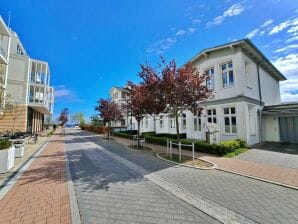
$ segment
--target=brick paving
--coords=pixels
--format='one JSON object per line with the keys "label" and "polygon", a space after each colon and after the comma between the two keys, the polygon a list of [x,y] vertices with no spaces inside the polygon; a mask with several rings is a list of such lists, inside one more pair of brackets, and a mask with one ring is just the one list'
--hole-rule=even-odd
{"label": "brick paving", "polygon": [[210,157],[204,156],[203,159],[210,161],[216,164],[221,169],[246,175],[252,176],[271,181],[293,186],[298,188],[298,169],[289,168],[281,167],[259,163],[251,161],[247,161],[239,159],[226,158],[222,158]]}
{"label": "brick paving", "polygon": [[117,161],[112,159],[107,155],[96,148],[98,146],[90,141],[84,142],[71,134],[66,137],[66,146],[69,162],[78,202],[80,212],[82,219],[82,223],[125,223],[129,224],[140,223],[183,223],[187,224],[204,223],[220,223],[201,211],[196,209],[153,184],[144,177],[139,175]]}
{"label": "brick paving", "polygon": [[30,166],[19,179],[8,193],[4,197],[0,202],[0,223],[5,223],[9,224],[16,223],[24,224],[28,223],[32,224],[45,223],[58,223],[69,224],[71,221],[67,183],[64,156],[64,148],[63,137],[59,135],[55,135],[43,151],[33,162]]}
{"label": "brick paving", "polygon": [[[249,160],[245,160],[241,158],[243,157],[228,158],[219,157],[211,155],[208,155],[204,153],[196,152],[195,156],[211,162],[217,165],[218,168],[226,171],[230,171],[271,181],[292,186],[298,187],[298,170],[296,167],[298,162],[297,155],[280,155],[283,157],[282,166],[277,165],[282,162],[276,158],[276,152],[263,152],[265,154],[261,159],[261,155],[253,157],[257,157],[257,162],[254,162],[252,158]],[[165,152],[166,148],[165,146],[149,144],[150,143],[142,143],[146,146],[153,148],[155,152]],[[133,143],[131,140],[117,137],[113,137],[117,142],[128,145]],[[182,150],[182,154],[192,156],[192,151]],[[293,168],[285,167],[288,160]],[[275,154],[275,158],[270,158],[271,153]],[[297,162],[294,166],[293,161]],[[269,161],[271,164],[270,166]]]}
{"label": "brick paving", "polygon": [[[152,153],[146,152],[139,152],[128,150],[123,146],[114,141],[108,142],[101,141],[97,136],[93,135],[86,136],[85,134],[84,138],[91,142],[101,146],[107,150],[133,163],[146,169],[149,173],[153,173],[165,179],[168,183],[172,183],[187,191],[192,193],[194,198],[198,196],[202,197],[252,220],[258,223],[298,223],[298,194],[296,190],[237,175],[217,170],[200,170],[183,167],[175,166],[160,160],[152,156]],[[95,150],[95,145],[90,143],[89,147]],[[84,136],[84,133],[79,134]]]}

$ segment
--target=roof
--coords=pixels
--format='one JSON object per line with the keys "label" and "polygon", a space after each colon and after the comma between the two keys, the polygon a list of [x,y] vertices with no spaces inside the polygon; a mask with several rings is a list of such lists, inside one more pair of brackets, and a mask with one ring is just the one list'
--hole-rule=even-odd
{"label": "roof", "polygon": [[114,90],[113,89],[113,88],[118,90],[121,91],[125,92],[129,92],[126,88],[113,86],[110,91]]}
{"label": "roof", "polygon": [[284,103],[276,105],[266,106],[263,109],[263,114],[274,115],[293,115],[298,116],[298,102],[293,102],[289,103]]}
{"label": "roof", "polygon": [[200,57],[204,56],[210,52],[226,48],[228,47],[231,48],[238,46],[241,47],[242,51],[245,53],[258,64],[271,75],[276,79],[280,81],[286,80],[286,77],[274,66],[258,48],[254,45],[252,41],[247,38],[243,39],[216,46],[215,47],[207,48],[201,51],[191,59],[187,62],[193,63],[197,61]]}

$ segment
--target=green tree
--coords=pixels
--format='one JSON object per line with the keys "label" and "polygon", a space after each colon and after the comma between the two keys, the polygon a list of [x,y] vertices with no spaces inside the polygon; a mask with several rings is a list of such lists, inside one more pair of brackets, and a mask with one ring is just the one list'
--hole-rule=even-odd
{"label": "green tree", "polygon": [[80,125],[84,125],[85,123],[84,114],[82,112],[78,112],[80,113],[77,113],[71,116],[71,117],[72,122],[78,123]]}

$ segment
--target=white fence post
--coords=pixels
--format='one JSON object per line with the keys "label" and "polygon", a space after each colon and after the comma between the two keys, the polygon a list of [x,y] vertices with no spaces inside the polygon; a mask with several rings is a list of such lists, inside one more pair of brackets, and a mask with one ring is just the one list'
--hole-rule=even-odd
{"label": "white fence post", "polygon": [[194,163],[195,156],[195,152],[194,141],[192,144],[192,151],[193,163]]}
{"label": "white fence post", "polygon": [[169,139],[167,139],[167,156],[169,153]]}
{"label": "white fence post", "polygon": [[181,144],[180,140],[178,144],[179,148],[179,162],[181,162]]}
{"label": "white fence post", "polygon": [[172,159],[172,140],[170,140],[170,159]]}

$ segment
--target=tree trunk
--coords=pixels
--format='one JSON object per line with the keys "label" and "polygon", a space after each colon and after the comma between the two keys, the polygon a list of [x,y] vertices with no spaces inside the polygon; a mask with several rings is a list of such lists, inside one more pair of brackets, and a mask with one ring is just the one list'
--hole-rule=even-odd
{"label": "tree trunk", "polygon": [[137,138],[137,149],[139,149],[140,143],[140,122],[138,119],[137,123],[138,121],[138,125]]}
{"label": "tree trunk", "polygon": [[179,118],[178,114],[179,116],[178,111],[174,111],[176,120],[176,131],[178,143],[180,141],[180,137],[179,126]]}
{"label": "tree trunk", "polygon": [[108,123],[108,127],[107,138],[109,142],[110,139],[110,133],[111,121],[109,121]]}

